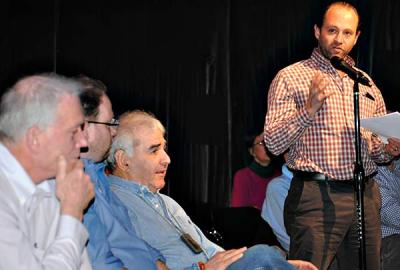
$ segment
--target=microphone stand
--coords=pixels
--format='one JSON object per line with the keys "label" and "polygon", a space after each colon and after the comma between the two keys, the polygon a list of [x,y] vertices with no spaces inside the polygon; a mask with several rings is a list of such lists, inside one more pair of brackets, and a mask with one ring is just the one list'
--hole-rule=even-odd
{"label": "microphone stand", "polygon": [[358,80],[354,80],[353,92],[354,96],[354,114],[355,136],[355,142],[356,160],[354,170],[354,190],[357,202],[356,203],[356,209],[358,230],[359,250],[359,264],[360,270],[366,270],[366,257],[365,234],[364,205],[365,172],[362,164],[361,153],[360,117],[359,108],[359,85]]}

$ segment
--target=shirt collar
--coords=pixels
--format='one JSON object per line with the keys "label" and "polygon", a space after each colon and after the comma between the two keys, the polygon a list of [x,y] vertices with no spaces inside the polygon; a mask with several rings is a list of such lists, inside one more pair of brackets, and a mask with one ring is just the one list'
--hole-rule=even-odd
{"label": "shirt collar", "polygon": [[147,197],[152,197],[160,191],[158,191],[155,193],[151,192],[147,186],[138,183],[133,181],[126,180],[117,176],[113,175],[108,175],[109,179],[110,183],[111,183],[122,188],[124,188],[134,192],[134,193]]}
{"label": "shirt collar", "polygon": [[105,170],[106,164],[105,162],[94,162],[93,160],[85,158],[81,158],[81,162],[82,161],[84,165],[85,171],[88,170],[95,171],[93,172],[103,171]]}
{"label": "shirt collar", "polygon": [[[332,71],[336,72],[335,68],[331,65],[330,60],[323,56],[319,48],[317,47],[316,49],[315,47],[311,55],[311,59],[313,59],[322,70],[331,71]],[[346,55],[343,59],[346,63],[353,67],[355,65],[355,61],[348,55]]]}
{"label": "shirt collar", "polygon": [[46,192],[50,192],[51,188],[48,182],[44,181],[40,184],[36,186],[30,177],[22,166],[19,162],[4,145],[0,143],[0,169],[5,175],[7,180],[14,190],[21,205],[24,205],[27,199],[32,196],[35,192],[38,187]]}

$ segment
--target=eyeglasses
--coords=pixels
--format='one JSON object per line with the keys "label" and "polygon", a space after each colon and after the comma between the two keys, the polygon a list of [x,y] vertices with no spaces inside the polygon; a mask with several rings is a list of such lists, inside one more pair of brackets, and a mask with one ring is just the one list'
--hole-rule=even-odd
{"label": "eyeglasses", "polygon": [[255,146],[256,145],[260,145],[265,146],[265,145],[264,141],[260,141],[252,144]]}
{"label": "eyeglasses", "polygon": [[104,122],[94,121],[88,120],[87,123],[98,124],[106,125],[107,126],[111,127],[115,127],[119,125],[119,120],[113,118],[110,122]]}

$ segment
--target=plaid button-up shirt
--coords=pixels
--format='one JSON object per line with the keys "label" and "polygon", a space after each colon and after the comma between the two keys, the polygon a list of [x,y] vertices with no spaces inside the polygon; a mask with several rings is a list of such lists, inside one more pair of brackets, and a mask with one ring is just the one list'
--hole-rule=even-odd
{"label": "plaid button-up shirt", "polygon": [[[268,109],[265,126],[265,142],[270,151],[275,154],[279,154],[290,148],[287,164],[291,169],[323,173],[329,177],[339,180],[345,180],[352,179],[355,159],[355,145],[353,80],[347,76],[341,77],[326,58],[320,53],[319,49],[314,49],[311,58],[298,62],[283,69],[277,74],[271,84],[268,95]],[[366,176],[375,172],[377,168],[375,162],[384,162],[391,158],[383,151],[383,144],[380,139],[361,127],[361,156]],[[360,118],[380,116],[386,113],[385,105],[380,90],[374,85],[369,87],[359,84],[359,90]],[[321,71],[328,81],[327,90],[335,93],[326,99],[322,107],[316,114],[313,120],[305,110],[305,105],[308,99],[311,82],[317,71]],[[354,62],[348,55],[345,61],[354,66]]]}
{"label": "plaid button-up shirt", "polygon": [[382,201],[381,214],[381,228],[382,238],[395,234],[400,234],[400,160],[394,160],[394,169],[390,170],[388,166],[380,166],[378,169],[378,173],[375,178],[379,186]]}

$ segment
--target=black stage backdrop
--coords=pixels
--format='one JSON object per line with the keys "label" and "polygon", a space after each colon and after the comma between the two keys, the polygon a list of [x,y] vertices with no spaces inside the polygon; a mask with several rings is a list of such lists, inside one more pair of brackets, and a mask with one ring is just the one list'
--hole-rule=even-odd
{"label": "black stage backdrop", "polygon": [[[46,0],[36,1],[30,0],[0,2],[0,88],[2,92],[22,75],[46,71],[54,71],[67,75],[85,74],[103,81],[109,88],[109,94],[117,115],[127,110],[143,109],[154,113],[166,126],[169,152],[172,160],[167,177],[167,184],[164,191],[186,207],[206,203],[222,206],[229,205],[233,173],[247,163],[247,153],[244,143],[245,134],[262,131],[266,108],[266,101],[269,84],[278,70],[291,63],[308,57],[316,43],[313,34],[314,15],[329,1],[313,0],[292,1],[284,0],[214,0],[190,1],[186,0],[80,1]],[[357,6],[362,17],[362,34],[352,54],[359,66],[372,75],[383,94],[390,110],[399,110],[400,91],[400,76],[398,64],[400,60],[400,33],[397,29],[400,24],[400,2],[396,0],[366,0],[351,2]]]}

